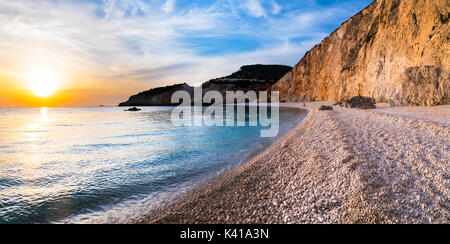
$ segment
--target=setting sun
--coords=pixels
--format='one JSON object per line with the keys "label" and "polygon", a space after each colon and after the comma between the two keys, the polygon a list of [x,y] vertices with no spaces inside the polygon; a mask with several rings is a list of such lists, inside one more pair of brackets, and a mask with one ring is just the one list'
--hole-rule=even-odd
{"label": "setting sun", "polygon": [[61,80],[60,75],[55,71],[48,69],[41,68],[37,69],[34,69],[27,72],[25,76],[25,81],[29,84],[29,89],[36,95],[42,97],[47,97],[53,94],[59,87]]}

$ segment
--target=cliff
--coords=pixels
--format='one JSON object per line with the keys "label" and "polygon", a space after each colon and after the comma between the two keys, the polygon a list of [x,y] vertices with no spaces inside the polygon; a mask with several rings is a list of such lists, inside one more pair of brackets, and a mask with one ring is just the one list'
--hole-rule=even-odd
{"label": "cliff", "polygon": [[274,83],[283,77],[284,75],[292,70],[292,66],[278,65],[264,65],[259,64],[255,65],[251,65],[241,66],[240,70],[224,78],[235,79],[244,79],[263,80],[269,82]]}
{"label": "cliff", "polygon": [[188,91],[193,97],[194,88],[184,83],[185,84],[180,84],[164,87],[157,88],[146,91],[130,97],[128,101],[119,104],[119,106],[169,106],[174,105],[171,101],[172,94],[178,91]]}
{"label": "cliff", "polygon": [[268,91],[274,83],[280,79],[287,73],[291,71],[293,67],[281,65],[261,65],[252,65],[242,66],[240,70],[226,77],[211,80],[202,84],[203,94],[209,91],[219,91],[225,100],[227,91],[242,91],[245,93],[249,91],[254,91],[258,95],[260,91]]}
{"label": "cliff", "polygon": [[[270,90],[271,86],[288,72],[292,70],[293,67],[281,65],[261,65],[249,65],[241,67],[240,70],[228,76],[211,80],[202,84],[203,94],[209,91],[217,91],[221,93],[224,99],[227,91],[244,91],[242,92],[252,91],[256,92]],[[152,89],[130,97],[128,101],[120,104],[119,106],[164,106],[177,105],[175,104],[170,104],[172,95],[174,92],[182,90],[189,92],[193,99],[194,88],[186,84],[177,85]]]}
{"label": "cliff", "polygon": [[358,95],[373,97],[379,102],[391,101],[403,105],[436,105],[449,104],[450,62],[449,0],[377,0],[343,24],[329,36],[307,53],[294,68],[273,86],[272,90],[280,91],[281,101],[309,101],[324,100],[333,101],[346,100]]}

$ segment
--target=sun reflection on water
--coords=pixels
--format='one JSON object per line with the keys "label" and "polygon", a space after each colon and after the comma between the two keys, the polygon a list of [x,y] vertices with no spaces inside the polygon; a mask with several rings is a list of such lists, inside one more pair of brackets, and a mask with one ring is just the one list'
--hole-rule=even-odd
{"label": "sun reflection on water", "polygon": [[48,108],[46,107],[42,107],[41,110],[41,121],[45,123],[51,122],[50,121],[50,119],[48,115]]}
{"label": "sun reflection on water", "polygon": [[[215,175],[237,164],[249,156],[253,149],[266,144],[259,136],[260,128],[195,128],[173,127],[170,121],[171,110],[166,108],[144,108],[141,113],[124,113],[121,108],[26,108],[22,109],[0,109],[0,223],[44,223],[66,221],[76,223],[97,218],[108,219],[112,216],[129,220],[129,215],[140,215],[166,201],[159,196],[176,196],[203,180]],[[288,121],[293,125],[298,119],[295,113],[280,113],[282,121]],[[130,204],[130,201],[143,201],[141,205]]]}

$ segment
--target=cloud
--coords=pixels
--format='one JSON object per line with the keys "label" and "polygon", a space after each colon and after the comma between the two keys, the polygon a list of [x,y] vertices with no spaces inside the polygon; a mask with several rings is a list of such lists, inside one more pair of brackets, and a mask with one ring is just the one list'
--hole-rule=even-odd
{"label": "cloud", "polygon": [[271,1],[272,7],[272,14],[277,15],[281,13],[282,9],[282,7],[274,0]]}
{"label": "cloud", "polygon": [[[205,4],[195,1],[154,0],[150,1],[120,0],[88,1],[48,0],[35,1],[31,0],[18,0],[14,1],[0,1],[0,68],[0,72],[17,72],[31,65],[43,65],[59,68],[77,77],[82,74],[86,77],[76,81],[73,86],[89,86],[94,81],[105,86],[136,91],[162,85],[187,82],[194,86],[212,78],[224,76],[238,69],[242,65],[256,63],[295,65],[304,53],[328,34],[342,22],[362,8],[365,4],[358,0],[360,6],[336,5],[318,8],[296,8],[295,3],[278,0],[248,0],[244,2],[237,0],[218,0]],[[216,50],[205,55],[205,47]]]}
{"label": "cloud", "polygon": [[165,77],[169,74],[173,72],[186,73],[189,68],[193,66],[193,64],[191,63],[176,63],[178,64],[174,64],[161,67],[153,68],[147,68],[129,71],[129,72],[111,76],[111,78],[115,79],[118,78],[130,78],[138,80],[154,80],[161,79]]}
{"label": "cloud", "polygon": [[248,10],[248,14],[254,17],[262,17],[266,16],[266,11],[264,7],[261,4],[259,0],[246,0],[244,4],[245,8]]}
{"label": "cloud", "polygon": [[166,0],[165,4],[164,4],[162,9],[167,13],[173,12],[175,6],[176,0]]}

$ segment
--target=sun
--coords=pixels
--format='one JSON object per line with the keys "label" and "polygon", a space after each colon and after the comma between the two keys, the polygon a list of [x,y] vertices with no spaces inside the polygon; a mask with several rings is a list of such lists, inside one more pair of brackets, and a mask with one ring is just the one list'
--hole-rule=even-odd
{"label": "sun", "polygon": [[58,72],[47,68],[36,68],[26,72],[25,79],[28,85],[30,90],[36,95],[42,97],[48,97],[55,93],[57,90],[61,81]]}

